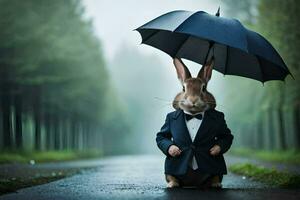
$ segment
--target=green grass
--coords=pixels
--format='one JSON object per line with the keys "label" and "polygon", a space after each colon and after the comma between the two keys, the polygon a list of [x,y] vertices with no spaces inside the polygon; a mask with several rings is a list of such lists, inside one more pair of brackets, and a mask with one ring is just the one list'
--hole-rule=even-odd
{"label": "green grass", "polygon": [[64,175],[59,175],[55,176],[50,176],[40,177],[29,179],[21,180],[23,179],[4,179],[0,180],[0,195],[7,193],[14,192],[18,190],[19,189],[32,186],[48,183],[62,178],[67,177]]}
{"label": "green grass", "polygon": [[[44,152],[2,152],[0,155],[0,164],[7,163],[29,163],[32,159],[37,163],[46,162],[50,162],[65,161],[83,159],[101,157],[102,153],[98,151],[86,151],[82,152],[72,151],[52,151]],[[0,174],[0,194],[3,194],[16,191],[18,189],[27,187],[46,183],[60,179],[77,173],[82,169],[69,169],[64,171],[55,169],[51,169],[50,172],[45,172],[45,170],[39,171],[37,168],[35,173],[40,175],[38,177],[34,176],[30,176],[11,178],[6,178]]]}
{"label": "green grass", "polygon": [[234,173],[246,176],[258,181],[265,183],[271,186],[282,188],[293,188],[300,187],[300,175],[291,173],[289,172],[282,172],[275,169],[266,168],[261,166],[257,166],[249,163],[244,163],[240,164],[234,164],[230,166],[229,165],[229,170]]}
{"label": "green grass", "polygon": [[300,151],[293,150],[279,151],[256,150],[245,148],[235,148],[230,150],[230,154],[235,155],[249,157],[272,162],[277,162],[289,164],[300,164]]}
{"label": "green grass", "polygon": [[33,160],[36,162],[48,162],[65,161],[81,159],[85,159],[92,158],[101,157],[102,153],[98,151],[85,151],[81,152],[77,151],[42,151],[38,152],[2,152],[0,155],[0,164],[7,163],[15,163],[13,162],[22,163],[27,163],[31,161],[29,160]]}
{"label": "green grass", "polygon": [[0,163],[8,163],[15,162],[22,163],[27,162],[27,159],[22,155],[14,153],[10,153],[4,152],[0,154]]}

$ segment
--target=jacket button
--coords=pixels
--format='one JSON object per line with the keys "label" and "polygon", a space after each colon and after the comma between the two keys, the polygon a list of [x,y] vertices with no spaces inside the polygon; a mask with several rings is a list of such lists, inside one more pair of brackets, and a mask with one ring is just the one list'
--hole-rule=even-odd
{"label": "jacket button", "polygon": [[189,147],[193,150],[195,150],[195,146],[193,144]]}
{"label": "jacket button", "polygon": [[216,137],[213,139],[217,140],[219,138]]}

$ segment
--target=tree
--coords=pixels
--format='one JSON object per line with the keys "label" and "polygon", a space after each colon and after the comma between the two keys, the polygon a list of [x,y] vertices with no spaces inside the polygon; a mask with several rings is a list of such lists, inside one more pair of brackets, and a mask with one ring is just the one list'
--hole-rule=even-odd
{"label": "tree", "polygon": [[[35,150],[52,149],[60,150],[71,148],[75,150],[98,148],[103,141],[97,141],[98,135],[103,134],[103,130],[98,124],[103,125],[107,122],[103,116],[112,111],[106,106],[110,100],[109,91],[112,90],[100,42],[94,35],[91,22],[84,17],[84,10],[79,0],[54,0],[50,1],[46,0],[37,1],[33,0],[22,1],[14,0],[0,0],[0,26],[1,30],[0,37],[0,67],[1,73],[0,77],[2,114],[4,147],[12,149],[15,142],[19,149],[24,143],[22,129],[22,116],[31,119],[35,132],[25,134],[33,134]],[[108,126],[106,131],[113,130],[112,135],[119,131]],[[124,125],[123,119],[119,118],[120,122]],[[11,120],[13,115],[16,120]],[[15,140],[11,137],[15,135]]]}

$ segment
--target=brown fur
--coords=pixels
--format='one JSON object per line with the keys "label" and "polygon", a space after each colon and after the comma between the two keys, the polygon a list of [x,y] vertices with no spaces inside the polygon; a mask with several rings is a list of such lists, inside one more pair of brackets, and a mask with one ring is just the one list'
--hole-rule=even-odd
{"label": "brown fur", "polygon": [[[203,87],[207,88],[208,81],[210,80],[212,73],[213,63],[215,62],[211,61],[209,62],[201,68],[196,78],[192,78],[190,73],[188,69],[180,59],[175,58],[174,63],[176,70],[178,78],[181,82],[184,90],[176,95],[173,101],[173,109],[180,109],[188,111],[192,113],[201,112],[206,110],[210,108],[216,108],[216,101],[213,95],[205,89],[206,90],[202,90]],[[194,107],[188,106],[183,103],[186,101],[190,101],[195,103]]]}

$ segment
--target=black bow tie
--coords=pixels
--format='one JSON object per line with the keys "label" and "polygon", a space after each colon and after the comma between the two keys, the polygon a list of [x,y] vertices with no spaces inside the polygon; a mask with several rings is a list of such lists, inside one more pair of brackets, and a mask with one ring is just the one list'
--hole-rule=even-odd
{"label": "black bow tie", "polygon": [[203,117],[202,114],[193,115],[187,114],[185,113],[186,120],[188,121],[193,118],[198,118],[196,119],[202,120]]}

